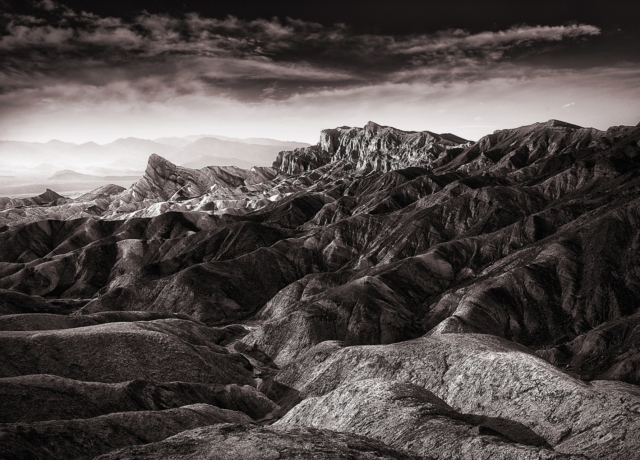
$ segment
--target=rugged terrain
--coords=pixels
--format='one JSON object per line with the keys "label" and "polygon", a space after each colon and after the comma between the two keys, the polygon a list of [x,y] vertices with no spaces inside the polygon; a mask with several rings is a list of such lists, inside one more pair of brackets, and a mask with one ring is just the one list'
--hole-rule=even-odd
{"label": "rugged terrain", "polygon": [[211,166],[197,169],[178,166],[158,155],[150,156],[144,176],[127,189],[110,184],[73,200],[51,191],[30,199],[0,199],[0,457],[16,459],[129,458],[392,458],[483,459],[640,458],[640,219],[640,127],[620,126],[601,131],[554,120],[496,132],[472,143],[449,133],[407,132],[369,122],[364,128],[344,127],[322,131],[318,145],[278,153],[272,167]]}

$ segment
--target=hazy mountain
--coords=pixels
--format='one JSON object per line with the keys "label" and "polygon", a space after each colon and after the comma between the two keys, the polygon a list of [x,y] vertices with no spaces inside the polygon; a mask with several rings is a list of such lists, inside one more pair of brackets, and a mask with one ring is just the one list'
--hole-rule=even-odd
{"label": "hazy mountain", "polygon": [[308,144],[257,138],[239,139],[221,136],[196,135],[183,137],[167,137],[154,140],[132,138],[125,138],[103,145],[92,142],[76,144],[53,140],[46,143],[11,141],[0,141],[0,167],[34,167],[41,164],[52,164],[69,163],[76,168],[103,167],[125,161],[127,166],[143,170],[147,159],[153,153],[178,161],[182,159],[187,162],[206,156],[229,159],[236,159],[241,162],[257,161],[256,165],[264,165],[273,161],[273,157],[281,150],[308,146]]}
{"label": "hazy mountain", "polygon": [[217,157],[210,155],[205,155],[182,163],[181,165],[189,168],[198,169],[213,165],[220,166],[235,166],[247,169],[249,169],[254,166],[254,162],[232,158]]}
{"label": "hazy mountain", "polygon": [[[8,403],[0,406],[0,457],[19,458],[195,458],[217,450],[232,458],[269,449],[269,455],[290,458],[586,459],[616,459],[640,450],[640,131],[640,127],[616,126],[604,131],[552,120],[514,129],[499,130],[472,143],[452,134],[404,131],[370,122],[365,126],[322,130],[318,144],[275,153],[272,167],[209,166],[193,170],[155,154],[149,157],[143,175],[129,187],[106,186],[73,200],[49,191],[32,199],[0,199],[0,394]],[[185,155],[222,145],[242,143],[202,137]]]}
{"label": "hazy mountain", "polygon": [[185,138],[177,137],[163,137],[152,140],[155,142],[166,145],[178,148],[184,147],[194,141]]}
{"label": "hazy mountain", "polygon": [[31,171],[41,173],[47,173],[54,172],[60,169],[60,164],[56,165],[48,163],[42,163],[38,165],[27,169]]}
{"label": "hazy mountain", "polygon": [[129,176],[141,174],[144,170],[149,156],[154,153],[171,159],[176,163],[198,168],[209,166],[234,166],[248,168],[255,166],[268,166],[281,149],[308,145],[268,139],[242,139],[226,138],[222,140],[209,136],[187,136],[187,138],[169,137],[152,140],[133,138],[119,139],[111,143],[100,145],[94,142],[87,142],[80,145],[54,140],[44,143],[34,143],[11,141],[0,141],[0,168],[6,170],[5,183],[0,186],[0,195],[22,196],[43,190],[46,186],[42,182],[48,180],[52,174],[65,169],[74,170],[76,174],[59,175],[51,180],[66,181],[60,191],[66,193],[86,192],[89,180],[93,181],[92,188],[111,182],[128,187],[132,182]]}
{"label": "hazy mountain", "polygon": [[138,156],[144,156],[145,158],[154,153],[160,155],[168,156],[176,152],[177,148],[149,140],[130,137],[125,139],[119,139],[111,143],[102,146],[105,151],[112,155],[132,154]]}
{"label": "hazy mountain", "polygon": [[[190,142],[194,142],[200,139],[208,137],[219,138],[218,136],[202,134],[198,135],[194,135],[184,136],[183,139],[187,140]],[[222,135],[221,140],[231,140],[234,138],[226,138]]]}
{"label": "hazy mountain", "polygon": [[289,149],[301,148],[309,146],[309,144],[300,142],[286,141],[282,141],[264,138],[246,138],[241,140],[241,142],[251,144],[267,145],[278,146]]}
{"label": "hazy mountain", "polygon": [[[250,144],[233,141],[226,141],[211,137],[204,137],[193,142],[167,157],[171,160],[179,164],[184,165],[197,159],[204,157],[214,157],[241,160],[245,165],[249,162],[251,166],[270,166],[274,158],[283,147],[279,145],[270,145]],[[213,166],[217,164],[209,164]]]}
{"label": "hazy mountain", "polygon": [[69,181],[73,180],[86,181],[97,181],[120,180],[135,180],[140,176],[114,174],[102,176],[86,174],[81,173],[71,170],[63,170],[57,172],[47,179],[53,181]]}
{"label": "hazy mountain", "polygon": [[277,146],[289,149],[300,148],[309,146],[309,144],[305,143],[289,141],[283,141],[265,138],[237,138],[215,135],[209,136],[194,136],[193,141],[195,141],[203,137],[211,137],[226,141],[243,143],[248,144],[268,145],[273,146]]}
{"label": "hazy mountain", "polygon": [[61,154],[76,146],[76,144],[63,142],[55,139],[45,143],[12,141],[0,141],[0,164],[30,165],[51,161],[56,159],[49,157],[52,155]]}
{"label": "hazy mountain", "polygon": [[48,178],[48,180],[94,180],[99,178],[99,176],[90,175],[86,174],[79,173],[72,170],[63,170],[55,173],[55,174]]}
{"label": "hazy mountain", "polygon": [[[52,148],[57,149],[61,151],[63,151],[72,147],[76,145],[76,144],[53,139],[43,144],[42,145],[47,148]],[[37,144],[39,143],[35,143],[33,144]]]}
{"label": "hazy mountain", "polygon": [[167,156],[177,152],[177,148],[149,140],[133,138],[128,138],[124,139],[120,139],[108,144],[100,145],[93,142],[89,142],[75,146],[65,152],[65,157],[74,158],[79,162],[81,166],[89,166],[94,165],[103,166],[111,163],[115,160],[126,159],[129,167],[143,168],[147,157],[154,153]]}

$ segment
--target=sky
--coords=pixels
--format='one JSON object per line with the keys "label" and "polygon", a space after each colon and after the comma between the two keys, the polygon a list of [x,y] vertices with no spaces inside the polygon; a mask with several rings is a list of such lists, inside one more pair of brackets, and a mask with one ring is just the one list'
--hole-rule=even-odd
{"label": "sky", "polygon": [[0,0],[0,140],[88,142],[106,143],[124,137],[151,138],[197,134],[215,134],[236,137],[260,137],[316,143],[321,129],[343,126],[362,126],[369,121],[402,129],[450,132],[472,140],[497,130],[554,119],[602,129],[615,125],[634,125],[640,122],[640,2],[624,1],[427,1],[223,1],[113,0],[106,2],[79,0]]}

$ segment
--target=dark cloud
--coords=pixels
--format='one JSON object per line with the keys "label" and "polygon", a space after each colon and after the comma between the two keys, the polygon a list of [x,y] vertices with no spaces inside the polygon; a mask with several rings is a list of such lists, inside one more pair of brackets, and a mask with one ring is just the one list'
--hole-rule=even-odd
{"label": "dark cloud", "polygon": [[[512,67],[503,65],[539,43],[551,45],[600,35],[600,29],[594,25],[534,26],[523,25],[500,31],[473,33],[457,28],[430,34],[397,35],[356,33],[344,24],[325,26],[318,23],[287,18],[242,20],[234,17],[210,18],[194,13],[178,16],[144,13],[130,20],[75,11],[49,0],[41,0],[32,14],[5,13],[2,18],[3,28],[0,45],[0,90],[5,93],[49,85],[74,83],[100,86],[123,80],[135,87],[141,87],[141,95],[156,98],[161,94],[204,91],[214,94],[224,94],[240,100],[285,99],[293,95],[335,88],[355,87],[393,82],[422,82],[464,79],[492,78],[499,71],[512,71]],[[162,88],[148,88],[149,77]]]}

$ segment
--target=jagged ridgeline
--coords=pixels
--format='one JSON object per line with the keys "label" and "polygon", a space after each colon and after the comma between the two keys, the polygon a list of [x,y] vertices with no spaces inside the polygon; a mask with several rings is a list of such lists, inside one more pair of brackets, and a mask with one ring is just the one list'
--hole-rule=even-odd
{"label": "jagged ridgeline", "polygon": [[296,174],[328,164],[336,165],[343,162],[347,167],[355,167],[356,171],[366,173],[374,171],[382,172],[411,167],[431,167],[436,160],[442,157],[444,153],[457,154],[472,143],[452,134],[436,134],[428,131],[418,132],[407,132],[369,122],[363,129],[359,128],[344,127],[322,131],[319,143],[315,146],[295,149],[294,151],[280,153],[273,165],[281,171],[290,174]]}
{"label": "jagged ridgeline", "polygon": [[364,128],[344,127],[322,131],[318,145],[278,153],[272,167],[181,167],[153,154],[143,177],[127,189],[110,184],[71,200],[50,190],[32,199],[0,199],[0,455],[4,458],[274,458],[408,458],[467,459],[640,458],[640,432],[640,127],[620,126],[601,131],[553,120],[515,129],[499,130],[473,143],[452,134],[403,131],[369,122]]}

